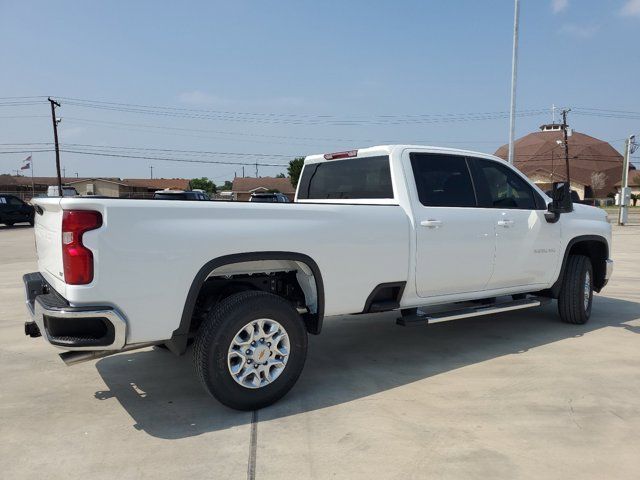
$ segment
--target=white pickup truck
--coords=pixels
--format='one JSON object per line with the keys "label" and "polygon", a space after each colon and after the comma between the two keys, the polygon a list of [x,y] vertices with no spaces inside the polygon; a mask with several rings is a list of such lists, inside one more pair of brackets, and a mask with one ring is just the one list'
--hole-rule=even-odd
{"label": "white pickup truck", "polygon": [[324,317],[398,310],[399,325],[426,324],[430,319],[459,318],[538,306],[546,300],[557,299],[560,318],[576,325],[589,320],[593,292],[603,289],[613,271],[610,256],[611,228],[602,209],[571,203],[566,184],[555,184],[552,200],[517,170],[494,156],[468,151],[418,146],[392,145],[306,157],[294,203],[245,203],[76,198],[44,198],[35,200],[35,230],[39,271],[24,276],[30,318],[24,329],[29,336],[43,335],[49,343],[68,351],[60,355],[69,364],[151,345],[164,345],[176,354],[183,354],[192,340],[195,369],[206,390],[223,403],[237,409],[257,409],[278,400],[292,388],[303,368],[307,351],[307,334],[320,334]]}

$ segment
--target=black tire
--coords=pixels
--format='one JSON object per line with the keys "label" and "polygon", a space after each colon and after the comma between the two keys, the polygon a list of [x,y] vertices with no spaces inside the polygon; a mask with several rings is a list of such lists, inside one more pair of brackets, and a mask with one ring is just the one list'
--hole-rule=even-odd
{"label": "black tire", "polygon": [[13,227],[14,223],[15,222],[4,222],[7,227]]}
{"label": "black tire", "polygon": [[[558,310],[561,318],[565,323],[580,324],[584,324],[588,321],[590,317],[593,298],[593,272],[591,262],[588,256],[581,255],[570,255],[567,262],[558,299]],[[585,307],[585,289],[588,289],[588,302]],[[589,279],[588,288],[586,284],[586,277],[588,273]]]}
{"label": "black tire", "polygon": [[34,219],[30,219],[29,222],[29,224],[32,228],[34,225]]}
{"label": "black tire", "polygon": [[[306,359],[307,349],[307,333],[304,323],[295,308],[285,299],[269,293],[258,291],[244,291],[226,298],[209,311],[200,327],[194,345],[193,361],[197,374],[206,390],[214,397],[226,406],[240,410],[254,410],[268,406],[281,398],[293,387],[302,371]],[[228,351],[232,341],[240,329],[252,321],[262,318],[276,320],[286,331],[290,344],[288,361],[279,376],[269,384],[255,389],[245,387],[236,382],[229,370],[227,362]]]}

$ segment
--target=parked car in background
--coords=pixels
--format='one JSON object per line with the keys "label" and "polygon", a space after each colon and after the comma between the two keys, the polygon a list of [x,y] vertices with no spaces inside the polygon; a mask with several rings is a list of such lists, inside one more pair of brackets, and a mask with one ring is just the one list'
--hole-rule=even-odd
{"label": "parked car in background", "polygon": [[[79,196],[79,194],[74,187],[67,186],[63,186],[62,189],[64,197],[70,197]],[[49,186],[47,190],[47,197],[59,197],[59,191],[58,186]]]}
{"label": "parked car in background", "polygon": [[288,197],[284,194],[280,193],[252,193],[249,202],[270,203],[289,203],[290,201]]}
{"label": "parked car in background", "polygon": [[202,191],[197,190],[191,191],[179,190],[167,189],[155,191],[153,198],[157,200],[179,200],[202,201],[211,201],[210,197]]}
{"label": "parked car in background", "polygon": [[0,195],[0,224],[4,224],[8,226],[12,226],[16,223],[28,223],[32,225],[34,224],[34,207],[26,203],[15,196],[11,195]]}

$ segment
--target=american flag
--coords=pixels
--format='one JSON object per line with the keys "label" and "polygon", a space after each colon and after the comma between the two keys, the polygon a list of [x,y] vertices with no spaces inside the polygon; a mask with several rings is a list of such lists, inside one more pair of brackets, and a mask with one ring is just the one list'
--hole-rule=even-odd
{"label": "american flag", "polygon": [[25,159],[23,161],[24,165],[19,169],[23,170],[29,169],[31,168],[31,164],[32,156],[30,155]]}

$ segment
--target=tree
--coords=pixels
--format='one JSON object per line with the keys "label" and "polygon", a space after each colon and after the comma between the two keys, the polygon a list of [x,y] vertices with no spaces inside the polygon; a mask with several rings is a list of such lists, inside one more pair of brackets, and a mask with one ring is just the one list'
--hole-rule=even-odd
{"label": "tree", "polygon": [[277,174],[275,178],[286,178],[284,173],[280,173],[278,174]]}
{"label": "tree", "polygon": [[233,182],[227,180],[227,181],[224,182],[224,185],[223,185],[218,189],[222,191],[227,191],[232,190]]}
{"label": "tree", "polygon": [[190,189],[199,189],[204,191],[210,194],[214,194],[217,192],[217,188],[214,182],[213,182],[206,177],[199,178],[193,179],[190,181]]}
{"label": "tree", "polygon": [[591,175],[591,187],[593,190],[595,196],[596,192],[604,188],[606,184],[607,177],[604,172],[593,172]]}
{"label": "tree", "polygon": [[295,189],[297,187],[299,179],[304,163],[304,157],[298,157],[290,161],[287,170],[291,183]]}

